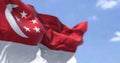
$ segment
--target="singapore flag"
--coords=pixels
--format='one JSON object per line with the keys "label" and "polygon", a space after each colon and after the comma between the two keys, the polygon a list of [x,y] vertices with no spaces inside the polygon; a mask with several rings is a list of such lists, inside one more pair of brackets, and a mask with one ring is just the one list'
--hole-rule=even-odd
{"label": "singapore flag", "polygon": [[83,22],[79,24],[72,28],[68,28],[68,27],[61,23],[57,17],[45,14],[41,14],[36,12],[33,6],[29,5],[30,4],[25,4],[19,0],[1,0],[0,3],[0,63],[77,63],[77,61],[74,54],[75,54],[77,47],[83,43],[83,36],[84,34],[87,30],[87,22]]}

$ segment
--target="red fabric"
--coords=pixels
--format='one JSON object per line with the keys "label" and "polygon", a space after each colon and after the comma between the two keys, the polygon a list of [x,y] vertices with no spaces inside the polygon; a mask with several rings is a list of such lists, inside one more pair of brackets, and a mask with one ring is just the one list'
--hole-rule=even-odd
{"label": "red fabric", "polygon": [[[44,32],[44,29],[42,25],[37,17],[36,12],[32,6],[28,5],[27,5],[23,3],[19,0],[0,0],[0,13],[1,11],[0,16],[0,40],[9,41],[23,44],[30,45],[36,45],[41,42]],[[18,32],[17,34],[14,29],[15,28],[19,29],[15,26],[18,26],[23,33],[27,36],[27,38],[25,37],[20,36]],[[12,22],[13,20],[14,19],[15,19],[15,22],[13,22],[18,24],[14,26],[13,25],[13,29],[12,26],[9,24],[11,23],[11,24],[13,24]],[[23,10],[26,14],[27,12],[26,18],[24,17],[22,17],[21,13],[23,13]],[[40,32],[36,32],[35,28],[41,29],[40,30]],[[32,20],[36,20],[37,23],[33,23]],[[30,29],[27,31],[26,31],[25,27],[28,28]],[[15,7],[12,5],[17,5],[17,7],[13,8]],[[18,17],[20,20],[19,22],[17,19]],[[21,31],[15,30],[19,32]],[[9,23],[8,21],[9,21],[11,22],[10,23]],[[14,18],[12,19],[11,18],[12,17]],[[13,15],[11,16],[9,15]],[[8,19],[6,18],[8,17]],[[9,18],[10,17],[10,19]]]}
{"label": "red fabric", "polygon": [[47,46],[49,48],[56,50],[62,50],[66,51],[75,52],[77,47],[81,44],[83,43],[83,35],[87,30],[87,22],[83,22],[79,24],[72,28],[69,28],[63,24],[58,20],[59,19],[53,16],[43,14],[39,14],[40,19],[42,19],[42,23],[46,30],[46,32],[43,38],[42,43],[43,44]]}
{"label": "red fabric", "polygon": [[[87,28],[87,22],[83,22],[79,24],[72,28],[69,28],[63,24],[55,17],[50,15],[42,14],[37,13],[31,5],[27,5],[23,3],[19,0],[1,0],[0,3],[0,35],[0,40],[9,41],[22,44],[31,45],[33,46],[36,45],[41,42],[41,44],[43,44],[49,48],[55,50],[62,50],[71,52],[75,52],[77,47],[81,44],[83,43],[83,34],[86,32]],[[14,22],[15,23],[18,25],[12,26]],[[36,20],[36,22],[32,22],[32,20]],[[19,30],[21,30],[22,33],[18,33],[20,32]],[[16,27],[16,29],[21,28],[18,30],[15,30]],[[24,37],[25,34],[28,37]],[[13,19],[10,18],[13,17]],[[24,14],[26,13],[27,15]],[[24,35],[21,34],[23,33]],[[13,23],[11,23],[12,21]],[[37,30],[36,28],[37,26]],[[18,6],[15,6],[16,5]]]}

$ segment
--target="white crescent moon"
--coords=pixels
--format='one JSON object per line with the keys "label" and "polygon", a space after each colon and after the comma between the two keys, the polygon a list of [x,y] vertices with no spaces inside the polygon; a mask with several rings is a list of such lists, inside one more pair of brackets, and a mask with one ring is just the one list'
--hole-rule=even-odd
{"label": "white crescent moon", "polygon": [[16,21],[13,16],[11,12],[12,12],[12,9],[18,7],[18,5],[10,4],[8,4],[6,10],[5,11],[5,15],[8,21],[8,22],[13,30],[20,36],[26,38],[28,38],[28,36],[24,34],[16,22]]}

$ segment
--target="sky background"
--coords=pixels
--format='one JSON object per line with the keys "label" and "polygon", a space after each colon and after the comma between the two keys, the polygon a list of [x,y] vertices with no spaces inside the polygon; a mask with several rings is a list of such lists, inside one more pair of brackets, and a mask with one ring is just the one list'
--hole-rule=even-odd
{"label": "sky background", "polygon": [[88,29],[87,33],[84,36],[84,41],[83,45],[79,46],[77,50],[76,55],[78,62],[79,63],[120,63],[120,0],[22,0],[26,3],[32,4],[32,5],[36,8],[37,12],[47,14],[53,15],[58,17],[61,21],[61,22],[70,27],[72,27],[79,23],[83,21],[87,21],[89,22]]}

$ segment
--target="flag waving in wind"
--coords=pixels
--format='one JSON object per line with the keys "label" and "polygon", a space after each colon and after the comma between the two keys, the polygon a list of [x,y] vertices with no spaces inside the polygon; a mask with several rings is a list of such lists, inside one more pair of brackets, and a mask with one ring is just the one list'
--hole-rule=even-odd
{"label": "flag waving in wind", "polygon": [[68,27],[61,23],[57,17],[45,14],[41,14],[36,12],[33,6],[26,4],[22,3],[21,0],[0,0],[0,39],[0,63],[70,63],[72,62],[67,62],[74,54],[78,46],[82,44],[83,40],[83,34],[86,32],[87,28],[87,22],[83,22],[79,24],[72,28],[68,28]]}

